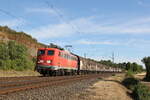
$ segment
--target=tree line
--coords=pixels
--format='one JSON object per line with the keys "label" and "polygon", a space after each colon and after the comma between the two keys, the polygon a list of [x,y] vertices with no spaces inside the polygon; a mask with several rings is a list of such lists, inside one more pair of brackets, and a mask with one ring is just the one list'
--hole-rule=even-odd
{"label": "tree line", "polygon": [[116,63],[114,63],[110,60],[103,60],[99,61],[100,63],[108,66],[121,68],[121,69],[129,71],[136,73],[144,71],[143,70],[143,66],[138,64],[135,62],[132,63],[130,62]]}
{"label": "tree line", "polygon": [[[125,63],[127,62],[120,63],[116,64],[118,63],[114,63],[109,60],[103,60],[99,61],[100,63],[108,66],[114,67],[118,67],[123,69],[124,70],[129,71],[135,73],[142,72],[144,70],[142,65],[140,65],[134,62],[133,63],[129,62]],[[144,57],[141,61],[145,64],[146,70],[146,75],[144,79],[144,80],[149,81],[150,81],[150,56],[148,57]]]}

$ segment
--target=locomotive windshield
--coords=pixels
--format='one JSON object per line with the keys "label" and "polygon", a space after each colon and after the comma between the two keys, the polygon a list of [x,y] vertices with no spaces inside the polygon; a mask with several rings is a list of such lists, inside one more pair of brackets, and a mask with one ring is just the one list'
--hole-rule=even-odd
{"label": "locomotive windshield", "polygon": [[47,54],[50,55],[54,55],[54,50],[48,50]]}
{"label": "locomotive windshield", "polygon": [[38,57],[40,55],[44,55],[45,54],[45,50],[39,50],[38,53]]}

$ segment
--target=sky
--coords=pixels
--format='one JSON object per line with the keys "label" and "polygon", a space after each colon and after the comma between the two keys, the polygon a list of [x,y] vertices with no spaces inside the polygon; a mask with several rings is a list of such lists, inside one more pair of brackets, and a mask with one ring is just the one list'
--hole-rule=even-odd
{"label": "sky", "polygon": [[150,0],[1,0],[0,7],[0,25],[4,26],[5,25],[17,31],[23,31],[35,38],[40,42],[46,44],[53,43],[65,47],[65,45],[72,45],[71,51],[81,56],[87,55],[85,57],[96,59],[96,60],[107,59],[107,60],[112,58],[112,53],[114,53],[115,62],[136,62],[142,65],[141,59],[146,56],[150,56]]}

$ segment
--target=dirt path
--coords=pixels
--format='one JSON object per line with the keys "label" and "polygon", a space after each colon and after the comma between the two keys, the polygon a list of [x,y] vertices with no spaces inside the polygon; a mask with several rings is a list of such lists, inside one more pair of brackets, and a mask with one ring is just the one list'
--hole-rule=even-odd
{"label": "dirt path", "polygon": [[132,99],[128,94],[129,90],[128,90],[123,86],[119,83],[123,78],[123,75],[117,75],[119,76],[115,76],[101,80],[96,83],[85,91],[79,94],[76,94],[75,98],[74,96],[74,100],[132,100]]}
{"label": "dirt path", "polygon": [[147,72],[142,72],[144,73],[135,74],[134,77],[141,80],[145,77],[146,73]]}
{"label": "dirt path", "polygon": [[150,89],[150,82],[146,81],[143,80],[146,74],[147,73],[138,73],[140,74],[136,74],[134,77],[140,80],[141,83],[149,87]]}

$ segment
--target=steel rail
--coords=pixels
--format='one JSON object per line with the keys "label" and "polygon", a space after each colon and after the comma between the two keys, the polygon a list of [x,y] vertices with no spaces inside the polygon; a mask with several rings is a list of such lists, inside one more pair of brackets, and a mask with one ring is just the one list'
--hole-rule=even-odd
{"label": "steel rail", "polygon": [[110,73],[105,74],[107,73],[103,74],[97,74],[91,75],[93,74],[89,75],[85,75],[71,76],[55,77],[52,78],[54,79],[47,78],[47,80],[45,79],[46,80],[34,81],[23,82],[17,83],[15,85],[15,83],[11,85],[10,83],[6,84],[7,85],[1,84],[0,85],[0,95],[12,93],[14,92],[27,90],[31,89],[44,87],[56,85],[60,85],[72,82],[76,82],[80,80],[82,80],[94,78],[100,78],[107,77],[113,75]]}

